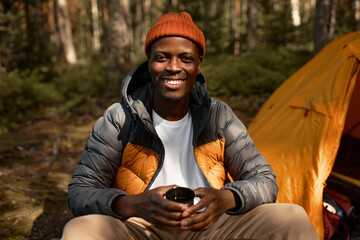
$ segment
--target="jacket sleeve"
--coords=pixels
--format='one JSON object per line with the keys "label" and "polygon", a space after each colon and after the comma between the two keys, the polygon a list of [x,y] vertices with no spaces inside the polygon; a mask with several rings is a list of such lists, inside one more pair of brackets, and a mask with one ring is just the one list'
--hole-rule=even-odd
{"label": "jacket sleeve", "polygon": [[73,177],[68,186],[68,199],[69,207],[75,217],[90,214],[100,214],[113,216],[119,218],[111,209],[111,204],[115,197],[127,194],[123,191],[112,187],[118,168],[121,164],[123,143],[122,138],[122,127],[125,121],[125,113],[120,103],[116,103],[106,110],[103,116],[97,120],[89,137],[85,146],[85,150],[82,155],[75,171]]}
{"label": "jacket sleeve", "polygon": [[240,214],[248,211],[264,203],[272,203],[276,201],[278,188],[275,175],[272,169],[263,156],[255,146],[253,141],[248,134],[245,127],[230,108],[225,103],[223,107],[224,114],[221,114],[222,118],[226,118],[219,121],[225,123],[223,131],[225,139],[225,164],[228,168],[230,175],[233,177],[234,181],[225,185],[224,188],[232,190],[239,198],[240,202],[240,206],[237,208],[227,212],[230,214]]}

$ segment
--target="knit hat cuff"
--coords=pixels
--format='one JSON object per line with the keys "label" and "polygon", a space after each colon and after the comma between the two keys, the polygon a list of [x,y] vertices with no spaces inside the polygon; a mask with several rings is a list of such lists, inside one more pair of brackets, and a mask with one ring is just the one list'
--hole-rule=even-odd
{"label": "knit hat cuff", "polygon": [[145,45],[145,51],[148,55],[150,48],[151,44],[155,41],[163,37],[173,36],[177,36],[186,38],[192,41],[199,46],[202,52],[202,56],[206,55],[205,54],[205,39],[203,34],[199,28],[194,24],[189,13],[183,12],[179,14],[173,13],[169,13],[160,18],[158,22],[151,28],[147,34]]}

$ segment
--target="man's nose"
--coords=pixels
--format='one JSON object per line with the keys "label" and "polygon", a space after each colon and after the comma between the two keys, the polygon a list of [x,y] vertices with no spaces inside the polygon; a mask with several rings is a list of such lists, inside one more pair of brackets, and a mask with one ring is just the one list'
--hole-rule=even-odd
{"label": "man's nose", "polygon": [[166,70],[172,72],[176,72],[181,71],[181,64],[179,60],[180,59],[175,58],[171,58],[166,67]]}

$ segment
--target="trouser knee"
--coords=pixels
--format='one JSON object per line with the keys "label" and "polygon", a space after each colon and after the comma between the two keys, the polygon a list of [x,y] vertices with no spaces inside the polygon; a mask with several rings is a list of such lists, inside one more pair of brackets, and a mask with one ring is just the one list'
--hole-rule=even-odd
{"label": "trouser knee", "polygon": [[115,221],[112,217],[108,216],[100,215],[87,215],[85,216],[77,217],[69,221],[65,226],[63,232],[62,239],[65,240],[70,239],[74,240],[81,239],[100,239],[99,236],[106,236],[114,227],[114,221]]}
{"label": "trouser knee", "polygon": [[76,234],[79,232],[79,228],[81,228],[84,226],[90,226],[92,221],[92,219],[88,217],[76,217],[78,218],[74,218],[67,223],[64,228],[62,238],[63,240],[70,239],[70,235],[71,237],[72,240]]}
{"label": "trouser knee", "polygon": [[268,218],[268,222],[278,227],[281,227],[285,229],[291,229],[293,228],[298,230],[302,228],[306,229],[307,228],[312,227],[310,220],[304,208],[298,205],[294,204],[272,204],[268,205],[271,209],[267,210],[266,217]]}

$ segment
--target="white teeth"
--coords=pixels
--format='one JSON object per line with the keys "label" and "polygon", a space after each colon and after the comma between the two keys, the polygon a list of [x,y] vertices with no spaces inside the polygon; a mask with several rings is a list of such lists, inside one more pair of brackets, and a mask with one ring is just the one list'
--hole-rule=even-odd
{"label": "white teeth", "polygon": [[182,83],[182,81],[180,80],[166,80],[164,81],[166,84],[173,85],[178,85]]}

